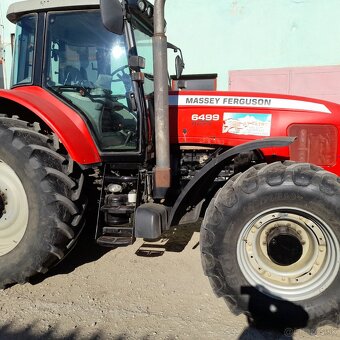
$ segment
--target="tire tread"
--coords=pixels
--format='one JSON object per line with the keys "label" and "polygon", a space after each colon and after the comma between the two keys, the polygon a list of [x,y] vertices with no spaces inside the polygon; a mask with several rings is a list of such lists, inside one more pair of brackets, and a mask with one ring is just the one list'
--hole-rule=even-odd
{"label": "tire tread", "polygon": [[[298,163],[290,161],[283,161],[259,166],[255,166],[242,173],[235,175],[219,190],[215,197],[210,203],[207,209],[202,225],[200,238],[202,264],[204,273],[208,277],[214,292],[218,297],[223,297],[232,312],[236,315],[243,313],[249,314],[235,296],[235,287],[229,286],[227,281],[224,276],[221,265],[222,259],[219,247],[221,240],[224,236],[223,231],[226,227],[221,222],[221,214],[227,216],[228,212],[234,209],[240,209],[241,202],[239,198],[240,195],[251,195],[258,191],[261,186],[274,187],[278,187],[286,185],[294,185],[298,187],[307,187],[312,186],[320,191],[327,196],[331,196],[340,193],[340,180],[336,175],[332,174],[317,166],[306,163]],[[333,302],[323,304],[321,313],[323,316],[322,321],[317,315],[311,315],[306,329],[312,329],[325,324],[340,325],[340,320],[338,316],[339,304]],[[229,217],[225,217],[224,221]]]}
{"label": "tire tread", "polygon": [[42,249],[31,256],[36,256],[35,266],[30,268],[25,268],[10,277],[0,277],[0,288],[3,288],[10,284],[27,281],[31,277],[38,273],[45,273],[53,266],[63,259],[70,250],[74,244],[84,225],[84,220],[83,216],[86,205],[86,201],[83,194],[84,176],[81,172],[79,167],[75,164],[68,154],[59,148],[59,141],[53,134],[49,135],[43,134],[39,124],[30,124],[20,119],[4,116],[0,116],[0,134],[5,133],[6,137],[15,149],[24,153],[27,158],[27,163],[25,166],[28,172],[34,172],[34,176],[40,176],[40,189],[48,198],[46,204],[54,206],[55,216],[46,216],[50,219],[49,228],[51,229],[45,232],[47,238],[45,243],[41,245]]}

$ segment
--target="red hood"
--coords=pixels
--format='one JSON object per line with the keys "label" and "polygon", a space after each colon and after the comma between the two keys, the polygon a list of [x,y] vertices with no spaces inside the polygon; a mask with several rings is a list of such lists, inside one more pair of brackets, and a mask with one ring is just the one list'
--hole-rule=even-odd
{"label": "red hood", "polygon": [[[170,92],[169,96],[171,131],[171,143],[235,146],[248,141],[265,137],[287,136],[290,127],[296,124],[332,125],[336,130],[336,139],[340,126],[340,105],[326,101],[302,97],[273,94],[238,92],[180,91],[182,92]],[[268,149],[268,153],[272,152],[288,158],[288,147],[283,149],[273,150]],[[333,148],[337,148],[337,140]]]}

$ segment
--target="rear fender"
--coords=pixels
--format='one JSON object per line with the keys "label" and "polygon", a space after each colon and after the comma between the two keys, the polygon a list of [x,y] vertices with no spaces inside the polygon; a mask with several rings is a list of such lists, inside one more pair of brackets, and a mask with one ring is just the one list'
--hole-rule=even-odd
{"label": "rear fender", "polygon": [[[235,156],[241,153],[244,153],[259,149],[275,147],[282,147],[287,146],[294,142],[295,137],[274,137],[270,138],[266,138],[242,144],[238,146],[231,148],[212,160],[199,171],[189,182],[179,196],[171,210],[168,222],[168,227],[178,225],[182,217],[185,215],[187,207],[197,204],[204,198],[207,188],[211,187],[215,179],[226,164],[230,163]],[[196,202],[192,202],[194,198]]]}
{"label": "rear fender", "polygon": [[25,86],[7,90],[0,90],[0,113],[5,113],[11,115],[17,115],[26,120],[33,117],[31,121],[42,121],[55,133],[70,155],[73,160],[80,164],[93,164],[100,163],[101,159],[96,145],[92,137],[89,129],[78,113],[59,99],[40,87],[34,86]]}

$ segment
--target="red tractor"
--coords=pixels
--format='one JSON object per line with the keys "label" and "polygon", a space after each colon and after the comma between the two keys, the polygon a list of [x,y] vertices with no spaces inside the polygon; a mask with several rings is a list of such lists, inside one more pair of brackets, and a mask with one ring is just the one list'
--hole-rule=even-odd
{"label": "red tractor", "polygon": [[[16,24],[15,47],[11,89],[0,91],[0,283],[2,288],[12,283],[23,282],[38,273],[45,273],[71,250],[84,226],[88,201],[98,203],[95,236],[97,244],[105,246],[129,245],[136,238],[157,239],[172,226],[196,221],[204,214],[200,241],[204,271],[217,295],[223,297],[235,314],[243,312],[254,318],[256,313],[291,316],[296,319],[296,309],[304,322],[303,327],[313,328],[322,323],[339,322],[340,284],[340,225],[338,212],[340,199],[340,164],[337,145],[340,125],[340,106],[331,102],[298,97],[252,93],[187,91],[169,92],[169,79],[167,69],[167,49],[179,50],[173,45],[168,43],[164,31],[164,0],[155,0],[155,6],[144,0],[57,0],[51,1],[32,0],[14,3],[8,10],[8,19]],[[176,69],[179,77],[183,69],[182,56],[176,55]]]}

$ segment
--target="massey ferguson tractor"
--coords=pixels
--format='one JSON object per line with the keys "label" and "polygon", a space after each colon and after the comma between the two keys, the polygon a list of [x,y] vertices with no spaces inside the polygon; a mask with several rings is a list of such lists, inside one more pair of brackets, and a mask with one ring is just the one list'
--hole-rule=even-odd
{"label": "massey ferguson tractor", "polygon": [[[167,69],[167,50],[178,51],[177,47],[167,42],[165,34],[164,0],[154,0],[154,6],[144,0],[31,0],[13,3],[8,10],[8,19],[16,25],[14,57],[11,89],[0,92],[0,287],[24,282],[38,273],[45,273],[71,250],[84,227],[93,228],[96,242],[103,246],[129,245],[137,238],[156,240],[171,227],[194,222],[204,215],[200,242],[203,267],[217,296],[223,297],[234,314],[245,313],[251,320],[257,312],[297,317],[295,311],[305,321],[303,326],[310,329],[326,323],[339,323],[340,283],[340,179],[340,158],[339,151],[340,106],[326,101],[290,96],[256,93],[187,91],[169,92],[169,77]],[[85,224],[86,211],[97,204],[97,226]],[[178,77],[183,72],[183,59],[176,53],[175,65]]]}

